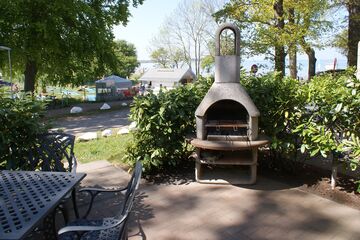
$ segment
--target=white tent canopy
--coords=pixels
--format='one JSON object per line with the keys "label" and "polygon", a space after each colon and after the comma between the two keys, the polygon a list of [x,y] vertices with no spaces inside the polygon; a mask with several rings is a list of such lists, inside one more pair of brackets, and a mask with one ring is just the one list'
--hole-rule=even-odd
{"label": "white tent canopy", "polygon": [[160,69],[150,69],[138,80],[143,83],[150,84],[151,82],[152,87],[157,87],[161,86],[171,88],[177,85],[188,83],[193,81],[196,77],[195,75],[190,68],[186,69],[167,69],[164,68]]}

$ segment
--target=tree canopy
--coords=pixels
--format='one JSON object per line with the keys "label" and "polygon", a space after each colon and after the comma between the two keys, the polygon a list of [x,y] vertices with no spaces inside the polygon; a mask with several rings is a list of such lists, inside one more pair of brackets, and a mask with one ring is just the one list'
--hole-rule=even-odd
{"label": "tree canopy", "polygon": [[284,75],[285,69],[285,55],[294,47],[300,45],[308,55],[313,53],[313,47],[319,44],[318,40],[320,36],[329,25],[327,21],[324,21],[324,15],[327,9],[327,0],[305,0],[301,1],[285,0],[277,0],[273,1],[265,0],[231,0],[223,9],[215,14],[218,20],[223,20],[232,19],[239,25],[242,30],[242,39],[243,43],[248,49],[249,55],[258,54],[266,54],[274,60],[275,64],[275,69]]}
{"label": "tree canopy", "polygon": [[117,40],[119,41],[115,41],[114,51],[117,59],[117,64],[115,70],[111,73],[124,77],[128,77],[134,72],[135,68],[139,66],[139,63],[137,59],[136,49],[134,45],[125,41],[126,40]]}
{"label": "tree canopy", "polygon": [[168,51],[163,47],[160,47],[152,51],[150,56],[152,60],[154,60],[160,67],[165,68],[169,67],[170,59],[170,55]]}
{"label": "tree canopy", "polygon": [[196,75],[200,74],[201,61],[204,56],[209,55],[208,43],[213,40],[214,35],[217,25],[212,15],[216,11],[222,7],[224,0],[190,0],[188,1],[181,1],[170,17],[167,18],[164,23],[157,36],[153,39],[151,52],[156,53],[166,53],[168,62],[167,65],[177,67],[186,64],[190,67],[194,67]]}
{"label": "tree canopy", "polygon": [[25,91],[34,91],[37,75],[46,75],[47,81],[62,85],[69,84],[80,84],[84,81],[102,76],[106,72],[106,68],[116,68],[116,57],[113,51],[114,46],[112,30],[112,26],[116,24],[126,24],[130,15],[129,8],[131,3],[135,8],[145,0],[93,0],[85,1],[71,0],[67,1],[57,0],[50,1],[40,0],[14,0],[10,1],[0,1],[0,43],[13,49],[12,54],[15,69],[24,71],[25,77]]}

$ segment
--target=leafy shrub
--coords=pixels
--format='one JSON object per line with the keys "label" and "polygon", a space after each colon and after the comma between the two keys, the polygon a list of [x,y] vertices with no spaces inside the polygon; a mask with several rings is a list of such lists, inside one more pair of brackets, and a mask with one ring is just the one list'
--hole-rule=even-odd
{"label": "leafy shrub", "polygon": [[142,160],[145,171],[159,170],[167,166],[175,166],[182,160],[188,158],[192,150],[189,144],[186,140],[187,135],[194,132],[195,128],[195,111],[211,84],[211,80],[207,79],[199,79],[196,84],[190,84],[167,91],[160,91],[158,95],[150,93],[146,96],[135,98],[132,104],[130,118],[137,123],[137,129],[134,133],[133,140],[127,148],[126,161],[132,164],[137,160]]}
{"label": "leafy shrub", "polygon": [[[355,78],[352,70],[343,74],[334,76],[330,75],[317,76],[309,82],[303,83],[290,78],[278,79],[276,75],[270,74],[258,77],[242,76],[240,81],[258,108],[261,114],[259,124],[260,132],[271,138],[270,155],[271,162],[279,167],[293,167],[291,159],[297,159],[298,149],[312,156],[320,154],[325,157],[331,154],[336,157],[340,157],[354,169],[360,165],[360,135],[360,81]],[[127,160],[133,164],[137,159],[142,159],[146,170],[160,169],[165,166],[174,166],[181,160],[188,157],[191,150],[185,139],[185,135],[195,130],[194,113],[197,107],[212,83],[210,79],[202,79],[197,84],[185,86],[170,91],[160,92],[159,95],[150,94],[142,98],[135,98],[131,111],[131,119],[137,123],[138,129],[134,134],[134,140],[127,150]]]}
{"label": "leafy shrub", "polygon": [[278,160],[296,158],[297,149],[300,149],[302,153],[307,152],[311,157],[320,154],[325,158],[330,154],[349,162],[354,170],[359,164],[359,151],[358,145],[360,121],[360,82],[354,76],[354,72],[350,70],[343,74],[337,75],[327,75],[317,76],[310,81],[302,84],[296,80],[288,78],[278,80],[275,76],[271,74],[255,78],[253,77],[242,77],[241,82],[259,109],[261,114],[259,127],[262,132],[271,138],[271,153],[273,158]]}
{"label": "leafy shrub", "polygon": [[360,152],[358,146],[360,119],[360,81],[355,78],[353,70],[349,70],[343,74],[334,76],[330,74],[316,77],[303,86],[302,90],[306,98],[307,105],[305,109],[299,109],[298,115],[301,116],[301,123],[293,131],[300,134],[302,142],[301,151],[303,152],[308,151],[312,157],[320,153],[324,158],[331,154],[336,161],[339,157],[351,163],[352,168],[356,168],[359,164],[359,160]]}
{"label": "leafy shrub", "polygon": [[27,166],[26,155],[27,157],[29,147],[34,143],[37,134],[46,132],[47,128],[41,121],[45,107],[44,103],[34,100],[29,97],[23,97],[19,99],[11,99],[6,97],[2,94],[0,94],[0,169],[21,169],[26,170]]}
{"label": "leafy shrub", "polygon": [[270,156],[274,161],[285,160],[285,161],[294,157],[297,151],[295,150],[298,148],[297,137],[292,131],[298,124],[297,114],[297,109],[302,107],[306,101],[300,91],[301,87],[299,81],[290,78],[286,78],[279,80],[275,74],[269,74],[260,77],[242,76],[241,81],[242,86],[245,88],[259,110],[261,115],[260,117],[259,128],[260,132],[271,138],[270,152],[271,156]]}

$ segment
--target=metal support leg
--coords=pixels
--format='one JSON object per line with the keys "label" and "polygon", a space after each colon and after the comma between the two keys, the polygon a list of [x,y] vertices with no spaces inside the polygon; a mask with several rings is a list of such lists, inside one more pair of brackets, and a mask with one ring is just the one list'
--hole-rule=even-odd
{"label": "metal support leg", "polygon": [[79,214],[76,201],[76,191],[75,187],[72,191],[71,196],[72,194],[72,199],[74,211],[76,219],[77,219],[79,218]]}

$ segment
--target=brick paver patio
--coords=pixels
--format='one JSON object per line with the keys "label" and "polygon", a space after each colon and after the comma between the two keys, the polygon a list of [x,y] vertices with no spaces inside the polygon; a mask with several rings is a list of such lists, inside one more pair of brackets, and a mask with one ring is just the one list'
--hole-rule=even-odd
{"label": "brick paver patio", "polygon": [[[130,239],[154,239],[159,240],[174,239],[209,239],[225,239],[229,240],[238,239],[312,239],[360,239],[360,211],[300,190],[279,182],[260,176],[256,185],[248,186],[206,185],[188,181],[183,184],[170,183],[152,184],[143,181],[137,197],[131,224]],[[81,185],[86,186],[94,186],[98,185],[110,187],[111,186],[125,185],[130,175],[120,169],[114,167],[105,161],[99,161],[79,166],[79,172],[87,172],[88,175]],[[114,214],[114,209],[119,201],[117,196],[100,196],[97,202],[93,216],[110,216]],[[82,206],[82,198],[79,205]]]}

